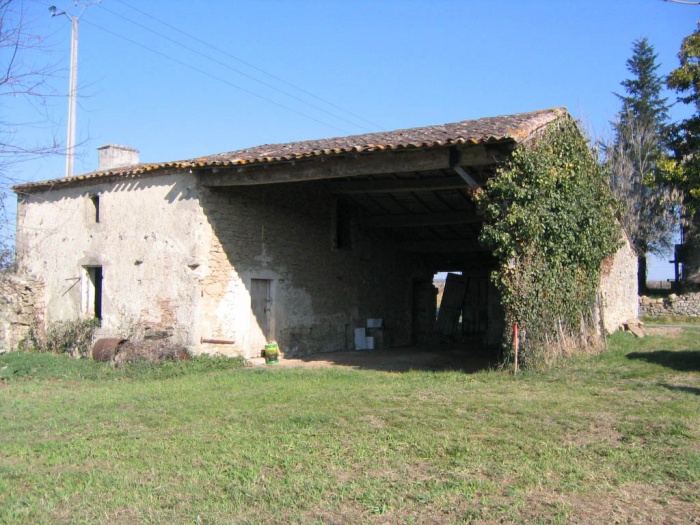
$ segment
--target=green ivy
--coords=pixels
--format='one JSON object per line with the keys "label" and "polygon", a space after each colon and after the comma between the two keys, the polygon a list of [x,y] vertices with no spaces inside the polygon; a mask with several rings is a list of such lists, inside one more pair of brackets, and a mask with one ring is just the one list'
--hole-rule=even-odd
{"label": "green ivy", "polygon": [[565,117],[553,123],[539,136],[519,147],[476,197],[480,212],[486,220],[479,241],[493,252],[498,261],[498,268],[490,277],[500,293],[507,321],[504,339],[507,349],[511,348],[512,324],[517,324],[523,335],[520,350],[524,364],[534,364],[551,343],[561,339],[562,335],[580,333],[581,321],[592,321],[602,261],[620,247],[620,228],[615,218],[616,203],[608,188],[606,176],[573,119]]}

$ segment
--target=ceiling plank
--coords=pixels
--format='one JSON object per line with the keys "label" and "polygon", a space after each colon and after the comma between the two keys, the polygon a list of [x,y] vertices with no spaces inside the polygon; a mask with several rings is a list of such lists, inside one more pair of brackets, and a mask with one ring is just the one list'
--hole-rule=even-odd
{"label": "ceiling plank", "polygon": [[468,224],[482,222],[483,218],[471,212],[444,212],[442,213],[418,214],[400,214],[371,217],[367,220],[367,225],[376,228],[398,228],[422,226],[434,226],[460,224]]}
{"label": "ceiling plank", "polygon": [[400,250],[411,253],[433,253],[482,252],[488,252],[484,248],[479,245],[477,241],[473,240],[443,240],[432,239],[428,240],[418,240],[404,241],[400,243]]}

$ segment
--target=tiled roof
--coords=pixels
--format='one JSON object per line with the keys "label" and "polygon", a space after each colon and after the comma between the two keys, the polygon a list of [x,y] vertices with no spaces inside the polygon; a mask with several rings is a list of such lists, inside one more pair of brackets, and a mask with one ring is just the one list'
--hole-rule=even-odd
{"label": "tiled roof", "polygon": [[23,191],[43,189],[108,177],[134,177],[162,170],[216,167],[228,167],[285,162],[316,157],[339,155],[356,152],[363,153],[386,150],[423,149],[463,144],[478,144],[503,141],[523,142],[536,131],[556,119],[567,114],[566,108],[554,108],[546,110],[504,116],[490,117],[440,125],[334,138],[258,146],[252,148],[179,161],[126,166],[104,171],[97,171],[77,176],[14,186],[14,191]]}

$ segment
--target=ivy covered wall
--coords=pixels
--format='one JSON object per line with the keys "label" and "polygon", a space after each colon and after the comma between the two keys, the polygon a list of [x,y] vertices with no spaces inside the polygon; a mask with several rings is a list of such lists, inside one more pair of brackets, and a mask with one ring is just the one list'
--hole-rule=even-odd
{"label": "ivy covered wall", "polygon": [[621,231],[615,217],[616,203],[608,188],[606,175],[589,148],[575,121],[566,116],[551,124],[540,134],[516,150],[511,158],[475,197],[485,221],[480,240],[498,258],[498,268],[490,275],[501,296],[506,315],[506,350],[512,349],[512,325],[518,325],[521,336],[520,354],[524,364],[535,364],[538,359],[562,348],[567,340],[575,340],[585,345],[588,340],[586,334],[592,327],[596,332],[599,321],[597,310],[597,293],[602,261],[621,247]]}

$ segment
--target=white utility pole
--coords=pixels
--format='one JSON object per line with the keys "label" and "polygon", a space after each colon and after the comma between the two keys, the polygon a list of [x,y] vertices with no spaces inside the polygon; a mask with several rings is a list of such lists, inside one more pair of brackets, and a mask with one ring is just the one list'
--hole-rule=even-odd
{"label": "white utility pole", "polygon": [[78,58],[78,22],[80,17],[89,5],[97,4],[102,0],[96,0],[91,2],[75,2],[73,6],[82,6],[82,9],[78,15],[72,16],[65,10],[58,12],[55,6],[49,7],[52,17],[56,16],[65,15],[71,22],[72,27],[71,38],[71,51],[70,70],[69,89],[68,96],[69,100],[66,145],[66,158],[65,177],[72,177],[74,170],[75,148],[75,138],[76,132],[75,128],[76,118],[77,88]]}

